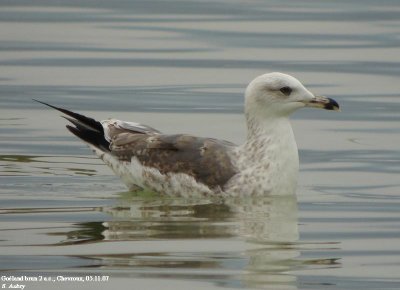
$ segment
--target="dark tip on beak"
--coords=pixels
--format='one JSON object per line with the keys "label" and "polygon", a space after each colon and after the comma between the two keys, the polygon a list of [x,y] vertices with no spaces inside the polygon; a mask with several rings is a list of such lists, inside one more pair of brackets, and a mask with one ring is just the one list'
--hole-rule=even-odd
{"label": "dark tip on beak", "polygon": [[322,96],[316,96],[310,100],[306,102],[305,101],[305,106],[310,107],[325,109],[327,110],[340,111],[339,104],[334,100],[333,99]]}
{"label": "dark tip on beak", "polygon": [[335,99],[327,98],[329,102],[325,104],[324,109],[329,110],[340,111],[340,109],[339,104],[334,100]]}

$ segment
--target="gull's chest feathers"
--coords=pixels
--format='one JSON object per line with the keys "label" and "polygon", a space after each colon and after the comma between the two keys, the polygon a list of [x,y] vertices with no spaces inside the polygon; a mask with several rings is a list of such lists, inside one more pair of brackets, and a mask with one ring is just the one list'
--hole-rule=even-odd
{"label": "gull's chest feathers", "polygon": [[234,158],[236,161],[235,163],[240,173],[233,177],[226,187],[226,191],[235,191],[240,190],[242,195],[263,195],[267,194],[280,195],[289,195],[294,193],[297,183],[297,178],[299,166],[298,151],[290,123],[276,124],[276,126],[266,132],[262,130],[253,130],[252,134],[247,142],[243,145],[237,148]]}

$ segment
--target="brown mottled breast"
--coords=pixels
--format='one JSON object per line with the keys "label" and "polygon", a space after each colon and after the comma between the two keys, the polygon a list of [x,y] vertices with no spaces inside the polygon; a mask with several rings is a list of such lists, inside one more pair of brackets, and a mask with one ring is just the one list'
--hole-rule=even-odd
{"label": "brown mottled breast", "polygon": [[177,135],[151,134],[139,134],[128,132],[123,132],[113,136],[110,147],[112,154],[122,161],[126,161],[130,162],[132,157],[136,157],[141,163],[144,166],[157,168],[161,173],[165,174],[170,172],[177,173],[184,173],[193,177],[198,181],[205,184],[211,188],[221,187],[237,172],[231,161],[230,153],[234,145],[230,143],[210,138],[201,138],[183,134]]}

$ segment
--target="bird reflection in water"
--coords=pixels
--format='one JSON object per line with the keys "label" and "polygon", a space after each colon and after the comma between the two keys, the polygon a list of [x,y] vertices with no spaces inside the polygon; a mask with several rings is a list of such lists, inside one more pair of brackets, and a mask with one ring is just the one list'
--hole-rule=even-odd
{"label": "bird reflection in water", "polygon": [[[146,253],[135,253],[135,247],[130,254],[102,256],[104,263],[111,267],[133,267],[137,269],[169,269],[184,268],[187,274],[182,274],[184,279],[194,274],[190,269],[197,273],[200,269],[204,274],[202,278],[232,283],[232,276],[241,284],[248,286],[282,283],[295,284],[295,277],[282,273],[294,269],[300,262],[294,259],[300,255],[294,243],[299,239],[296,196],[286,196],[247,198],[235,198],[216,200],[196,200],[164,198],[142,198],[125,194],[118,205],[104,210],[112,216],[112,220],[103,224],[106,229],[101,233],[107,241],[136,241],[149,246]],[[169,243],[179,244],[175,250]]]}

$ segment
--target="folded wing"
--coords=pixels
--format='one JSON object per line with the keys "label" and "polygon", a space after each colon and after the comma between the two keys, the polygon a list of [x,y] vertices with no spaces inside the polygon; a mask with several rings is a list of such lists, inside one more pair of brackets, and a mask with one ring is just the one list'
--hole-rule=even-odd
{"label": "folded wing", "polygon": [[113,119],[99,121],[71,111],[38,101],[67,115],[66,119],[75,126],[67,125],[68,130],[91,146],[98,148],[104,153],[109,154],[115,158],[122,164],[128,164],[134,159],[140,162],[142,166],[156,169],[166,176],[176,173],[182,173],[193,177],[196,181],[204,184],[213,189],[218,187],[222,188],[231,177],[237,172],[232,162],[232,151],[235,145],[231,143],[211,138],[204,138],[183,134],[171,135],[163,134],[150,126]]}
{"label": "folded wing", "polygon": [[231,152],[235,145],[230,143],[210,138],[202,138],[183,134],[175,135],[153,134],[138,134],[126,132],[116,134],[112,139],[110,147],[111,153],[122,162],[129,162],[135,157],[143,166],[157,169],[163,174],[167,175],[173,173],[183,173],[193,177],[198,181],[206,185],[211,188],[222,187],[236,172],[231,159]]}

